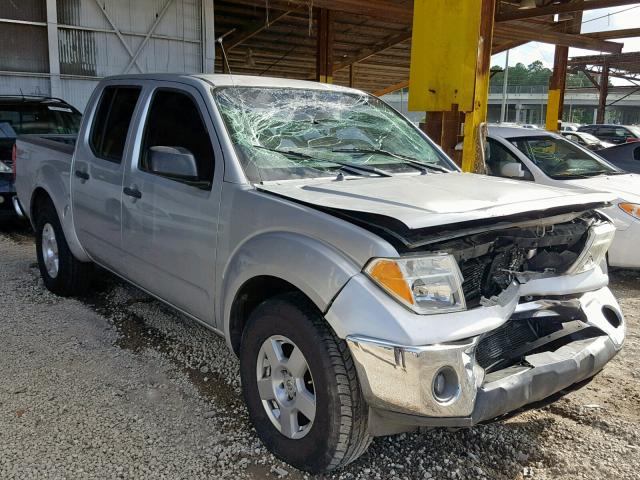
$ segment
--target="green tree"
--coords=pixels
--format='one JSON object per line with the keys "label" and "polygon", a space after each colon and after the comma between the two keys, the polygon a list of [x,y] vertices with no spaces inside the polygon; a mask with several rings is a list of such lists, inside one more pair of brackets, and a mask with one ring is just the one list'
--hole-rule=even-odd
{"label": "green tree", "polygon": [[[509,67],[509,74],[508,81],[509,85],[524,86],[547,86],[553,70],[547,68],[541,61],[537,60],[526,66],[521,63]],[[567,87],[588,87],[593,85],[591,83],[583,72],[574,73],[567,74]],[[504,74],[502,67],[493,65],[492,70],[499,71],[491,77],[490,84],[493,86],[500,86],[503,84]]]}

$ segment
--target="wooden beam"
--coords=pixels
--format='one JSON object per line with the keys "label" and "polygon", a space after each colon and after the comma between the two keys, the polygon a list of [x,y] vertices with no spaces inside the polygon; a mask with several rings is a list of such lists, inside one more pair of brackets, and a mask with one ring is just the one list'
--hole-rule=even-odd
{"label": "wooden beam", "polygon": [[[334,11],[371,17],[385,20],[389,22],[393,22],[411,24],[413,16],[413,8],[412,7],[392,3],[387,0],[367,0],[366,2],[361,0],[314,0],[311,2],[308,0],[269,0],[269,4],[270,8],[281,10],[292,10],[304,12],[308,12],[310,3],[313,7],[330,9]],[[265,0],[236,0],[236,3],[260,7],[264,8],[265,4]]]}
{"label": "wooden beam", "polygon": [[637,0],[577,0],[577,1],[555,5],[551,5],[543,7],[528,9],[514,9],[506,12],[498,13],[495,18],[496,22],[502,22],[514,20],[524,19],[570,12],[584,11],[596,9],[614,7],[633,4],[637,3]]}
{"label": "wooden beam", "polygon": [[291,10],[281,12],[272,17],[262,19],[251,23],[247,25],[240,30],[234,33],[229,40],[227,40],[225,47],[227,52],[235,48],[280,20],[290,14]]}
{"label": "wooden beam", "polygon": [[348,57],[334,66],[334,72],[347,67],[354,63],[361,62],[372,56],[383,52],[401,43],[411,39],[411,30],[393,35],[381,42],[374,45],[374,46],[362,49],[357,52],[353,55]]}
{"label": "wooden beam", "polygon": [[623,29],[608,31],[586,33],[585,35],[590,37],[599,39],[603,40],[612,39],[617,39],[635,37],[640,37],[640,28],[629,28],[627,29]]}
{"label": "wooden beam", "polygon": [[409,82],[408,80],[404,80],[400,82],[392,85],[390,85],[382,89],[373,92],[373,96],[374,95],[379,97],[384,95],[409,86]]}
{"label": "wooden beam", "polygon": [[609,66],[605,63],[603,66],[602,72],[600,78],[600,84],[599,99],[597,111],[596,122],[598,124],[603,124],[605,121],[606,107],[606,103],[608,92],[609,70]]}
{"label": "wooden beam", "polygon": [[592,75],[592,73],[600,74],[600,72],[593,72],[585,70],[583,72],[585,75],[595,88],[599,90],[600,88],[600,86],[598,82]]}
{"label": "wooden beam", "polygon": [[508,41],[492,48],[492,55],[498,54],[511,49],[516,48],[529,42],[520,40],[515,40],[513,41]]}
{"label": "wooden beam", "polygon": [[334,34],[333,29],[333,11],[324,8],[316,9],[317,27],[317,40],[316,63],[316,81],[324,83],[333,83],[333,42]]}
{"label": "wooden beam", "polygon": [[505,24],[496,24],[494,28],[494,35],[500,37],[505,38],[539,42],[598,51],[613,53],[621,53],[624,44],[601,40],[583,35],[564,33],[520,26],[513,26]]}
{"label": "wooden beam", "polygon": [[607,62],[612,68],[623,68],[624,65],[640,65],[640,52],[627,52],[611,55],[593,55],[573,57],[569,60],[569,66],[602,65]]}

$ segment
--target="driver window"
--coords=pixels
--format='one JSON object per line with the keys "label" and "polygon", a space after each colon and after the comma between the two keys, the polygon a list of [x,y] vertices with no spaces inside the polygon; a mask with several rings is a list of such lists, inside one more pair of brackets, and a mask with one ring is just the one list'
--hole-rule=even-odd
{"label": "driver window", "polygon": [[[195,162],[199,181],[211,184],[214,170],[214,153],[206,126],[202,118],[199,107],[191,96],[183,92],[172,90],[161,90],[155,91],[150,107],[142,145],[140,166],[142,170],[153,173],[150,167],[150,148],[156,147],[193,155]],[[173,180],[180,181],[176,177],[168,176]]]}
{"label": "driver window", "polygon": [[506,178],[518,178],[508,175],[505,174],[505,165],[514,163],[519,164],[525,176],[519,177],[522,180],[533,180],[533,176],[529,169],[505,147],[496,141],[489,138],[486,145],[485,158],[486,164],[489,175]]}

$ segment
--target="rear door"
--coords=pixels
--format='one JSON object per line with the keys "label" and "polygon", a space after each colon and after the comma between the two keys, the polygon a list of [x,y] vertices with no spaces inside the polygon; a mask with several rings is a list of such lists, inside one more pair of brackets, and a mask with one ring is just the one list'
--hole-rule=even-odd
{"label": "rear door", "polygon": [[[186,312],[206,322],[213,322],[213,300],[219,205],[222,185],[223,167],[222,156],[206,102],[200,92],[195,87],[169,82],[155,82],[155,87],[146,96],[131,161],[126,170],[123,187],[123,239],[127,261],[124,270],[127,277],[140,286]],[[178,178],[154,172],[148,167],[150,147],[168,147],[186,149],[196,158],[198,184]]]}
{"label": "rear door", "polygon": [[78,139],[72,167],[71,184],[74,226],[81,244],[89,255],[98,263],[118,271],[122,264],[121,231],[121,208],[122,186],[126,153],[131,146],[130,139],[131,125],[142,89],[140,85],[116,83],[105,87],[100,94],[100,98],[93,112],[88,113],[93,116],[86,131],[81,131]]}

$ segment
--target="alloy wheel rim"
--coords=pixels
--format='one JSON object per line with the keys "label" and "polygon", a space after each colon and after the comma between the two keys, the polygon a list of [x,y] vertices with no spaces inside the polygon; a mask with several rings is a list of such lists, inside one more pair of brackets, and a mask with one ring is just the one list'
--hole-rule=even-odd
{"label": "alloy wheel rim", "polygon": [[51,224],[47,223],[44,226],[42,233],[42,251],[43,259],[48,275],[52,278],[56,278],[59,271],[59,262],[58,247],[54,229]]}
{"label": "alloy wheel rim", "polygon": [[299,439],[307,435],[313,424],[316,413],[316,402],[315,387],[308,364],[301,350],[287,337],[275,334],[264,341],[258,355],[256,368],[258,392],[263,406],[270,420],[280,433],[291,439]]}

